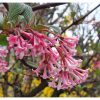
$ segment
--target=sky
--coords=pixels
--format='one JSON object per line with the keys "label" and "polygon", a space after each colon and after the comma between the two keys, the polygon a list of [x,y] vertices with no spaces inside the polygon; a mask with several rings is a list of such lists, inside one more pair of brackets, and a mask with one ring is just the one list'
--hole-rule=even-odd
{"label": "sky", "polygon": [[[85,15],[87,12],[87,8],[88,10],[89,11],[94,8],[99,4],[98,2],[95,2],[91,3],[78,3],[83,6],[81,6],[82,10],[82,14]],[[100,21],[100,7],[98,8],[94,11],[88,16],[87,16],[85,20],[91,20],[91,17],[92,19],[95,15],[95,21]],[[59,6],[59,10],[55,13],[54,17],[54,21],[56,19],[58,15],[56,14],[63,11],[61,10],[63,10],[65,6],[64,5],[60,5],[62,6]],[[95,42],[98,40],[97,33],[98,32],[92,31],[92,33],[94,41]],[[88,24],[83,24],[86,30],[87,28],[92,29],[93,28],[91,24],[92,23]],[[84,42],[85,43],[86,43],[88,39],[87,34],[87,29],[85,32],[84,38],[86,38]],[[71,37],[73,33],[69,30],[66,31],[66,32],[69,37]],[[83,32],[82,31],[81,29],[80,32],[79,31],[77,28],[76,31],[78,33],[80,33],[81,36]],[[66,11],[64,15],[67,15],[69,12],[70,11]],[[58,24],[54,24],[57,26],[58,26]]]}

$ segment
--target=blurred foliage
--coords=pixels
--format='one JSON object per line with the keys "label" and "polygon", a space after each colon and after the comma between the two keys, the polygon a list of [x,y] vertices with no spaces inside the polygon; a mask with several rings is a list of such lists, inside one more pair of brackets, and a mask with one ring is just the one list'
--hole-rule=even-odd
{"label": "blurred foliage", "polygon": [[7,42],[6,37],[8,37],[4,34],[0,34],[0,45],[5,46],[7,45]]}

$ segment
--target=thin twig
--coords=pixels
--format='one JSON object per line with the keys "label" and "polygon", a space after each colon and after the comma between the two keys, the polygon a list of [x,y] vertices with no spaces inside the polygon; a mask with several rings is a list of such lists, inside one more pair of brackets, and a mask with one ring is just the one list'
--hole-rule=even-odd
{"label": "thin twig", "polygon": [[38,5],[33,7],[32,10],[34,11],[43,9],[53,7],[65,4],[68,4],[66,3],[45,3],[47,4]]}
{"label": "thin twig", "polygon": [[69,3],[64,10],[63,8],[63,11],[59,14],[58,18],[53,21],[54,22],[48,23],[51,25],[55,24],[63,15],[69,7],[70,5]]}
{"label": "thin twig", "polygon": [[63,33],[68,29],[74,25],[76,25],[82,21],[90,14],[96,9],[100,6],[100,4],[98,5],[90,11],[87,13],[82,17],[75,21],[70,25],[64,29],[63,30],[61,33]]}
{"label": "thin twig", "polygon": [[34,69],[35,71],[36,68],[28,64],[26,61],[22,59],[21,62],[27,67],[31,69]]}
{"label": "thin twig", "polygon": [[[45,3],[47,4],[37,5],[32,8],[33,11],[35,11],[47,8],[58,6],[65,4],[68,4],[66,3]],[[3,4],[8,11],[8,3],[3,3]]]}
{"label": "thin twig", "polygon": [[43,90],[46,86],[48,86],[47,80],[45,79],[41,79],[41,83],[37,88],[33,89],[29,95],[28,94],[29,97],[36,96],[36,94]]}

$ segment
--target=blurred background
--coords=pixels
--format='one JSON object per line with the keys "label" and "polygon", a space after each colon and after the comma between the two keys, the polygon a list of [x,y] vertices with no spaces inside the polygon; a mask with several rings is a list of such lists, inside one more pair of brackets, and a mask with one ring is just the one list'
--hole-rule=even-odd
{"label": "blurred background", "polygon": [[[33,16],[31,22],[33,24],[32,28],[41,32],[41,28],[42,29],[49,27],[56,33],[62,34],[62,36],[69,36],[67,37],[78,36],[79,38],[79,42],[76,48],[77,50],[76,54],[74,57],[77,59],[83,59],[82,63],[80,67],[84,69],[88,69],[89,71],[89,76],[86,82],[76,86],[73,88],[69,90],[59,90],[59,91],[50,87],[48,87],[46,81],[39,78],[30,74],[27,74],[29,70],[28,70],[19,62],[15,63],[15,64],[11,70],[6,73],[4,73],[0,74],[0,97],[50,97],[100,97],[100,8],[100,4],[98,3],[67,3],[62,5],[50,7],[45,8],[34,11],[34,9],[32,9],[33,11]],[[1,34],[3,30],[5,30],[9,29],[9,23],[6,23],[7,16],[8,12],[8,5],[6,2],[5,4],[1,3],[0,6],[0,32]],[[29,6],[32,8],[36,7],[36,6],[43,5],[43,3],[27,3],[25,4]],[[1,45],[5,46],[5,42],[4,38],[0,34],[0,45]],[[19,20],[18,18],[17,20],[22,22],[23,20],[22,15]],[[12,57],[10,63],[14,62],[14,60]],[[95,9],[93,8],[98,7]]]}

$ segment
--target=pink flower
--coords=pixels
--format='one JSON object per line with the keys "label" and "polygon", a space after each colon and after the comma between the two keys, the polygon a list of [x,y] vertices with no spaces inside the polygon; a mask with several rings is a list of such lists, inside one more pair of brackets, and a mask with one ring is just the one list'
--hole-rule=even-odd
{"label": "pink flower", "polygon": [[[41,76],[45,79],[50,77],[53,72],[54,74],[54,69],[55,69],[53,64],[56,62],[52,60],[57,60],[56,59],[56,57],[55,59],[51,53],[54,53],[49,51],[50,50],[45,50],[45,52],[42,56],[42,59],[39,63],[38,67],[35,71],[38,76],[42,70],[43,72],[43,74]],[[54,59],[52,59],[52,58],[53,58]]]}
{"label": "pink flower", "polygon": [[20,34],[24,36],[25,37],[26,37],[30,40],[33,36],[33,34],[26,32],[22,30],[20,30]]}
{"label": "pink flower", "polygon": [[24,41],[22,42],[17,44],[17,47],[15,47],[15,53],[17,57],[17,58],[21,59],[25,56],[28,56],[29,55],[29,51],[32,47],[32,45],[27,43],[28,42]]}
{"label": "pink flower", "polygon": [[[76,37],[68,38],[60,37],[60,38],[58,37],[58,44],[60,45],[56,46],[55,45],[57,42],[55,42],[56,40],[54,38],[52,39],[48,37],[43,34],[39,33],[35,31],[31,31],[33,35],[33,40],[31,37],[31,41],[33,48],[31,53],[33,57],[38,56],[41,58],[37,68],[34,72],[38,75],[45,79],[50,78],[54,79],[53,80],[52,82],[49,82],[49,85],[55,88],[59,89],[63,89],[72,88],[72,87],[85,81],[88,76],[88,74],[87,70],[83,70],[77,67],[80,65],[81,61],[82,60],[77,60],[73,58],[73,54],[74,55],[76,51],[75,49],[76,45],[78,42],[78,38]],[[52,49],[53,45],[55,48],[55,50]]]}
{"label": "pink flower", "polygon": [[19,46],[18,45],[15,49],[15,54],[18,59],[22,59],[25,55],[25,51],[24,48],[23,48]]}
{"label": "pink flower", "polygon": [[51,82],[49,82],[49,86],[55,88],[55,86],[58,90],[62,89],[65,89],[72,88],[72,87],[85,81],[88,76],[88,74],[87,70],[83,70],[78,68],[74,69],[70,69],[69,71],[59,71],[59,73],[53,77],[53,81]]}
{"label": "pink flower", "polygon": [[7,56],[8,50],[6,48],[0,47],[0,57],[6,57]]}
{"label": "pink flower", "polygon": [[75,49],[76,45],[78,42],[78,37],[68,38],[69,37],[65,38],[61,38],[60,43],[61,47],[66,53],[70,53],[71,55],[75,54],[76,50]]}
{"label": "pink flower", "polygon": [[17,35],[15,36],[11,34],[10,34],[8,38],[7,36],[7,39],[9,43],[9,47],[11,47],[15,45],[16,43],[17,45],[17,41],[18,37]]}
{"label": "pink flower", "polygon": [[5,72],[9,69],[8,68],[7,66],[8,66],[7,62],[1,59],[0,60],[0,72]]}
{"label": "pink flower", "polygon": [[[28,42],[28,41],[23,39],[22,37],[18,37],[16,34],[16,36],[10,35],[10,37],[8,37],[9,45],[10,45],[10,49],[12,49],[13,48],[15,52],[15,54],[18,59],[22,59],[24,56],[28,56],[29,54],[29,50],[32,49],[32,45],[29,43]],[[14,45],[15,44],[17,45]]]}
{"label": "pink flower", "polygon": [[51,38],[49,37],[44,34],[38,32],[31,29],[29,29],[28,32],[26,32],[22,30],[19,31],[20,36],[16,35],[10,35],[8,38],[10,49],[14,49],[15,53],[15,56],[19,59],[24,59],[22,58],[26,56],[29,57],[29,56],[35,59],[39,57],[39,61],[37,63],[38,66],[37,66],[36,70],[33,70],[34,73],[36,73],[36,75],[41,77],[45,79],[49,78],[52,79],[49,83],[49,86],[59,89],[65,89],[72,88],[72,87],[85,81],[88,76],[88,71],[86,70],[82,70],[79,66],[81,62],[81,60],[77,60],[73,58],[73,56],[76,52],[76,50],[75,48],[78,42],[78,37],[66,38],[59,36],[61,35],[55,35],[55,33],[53,38]]}

